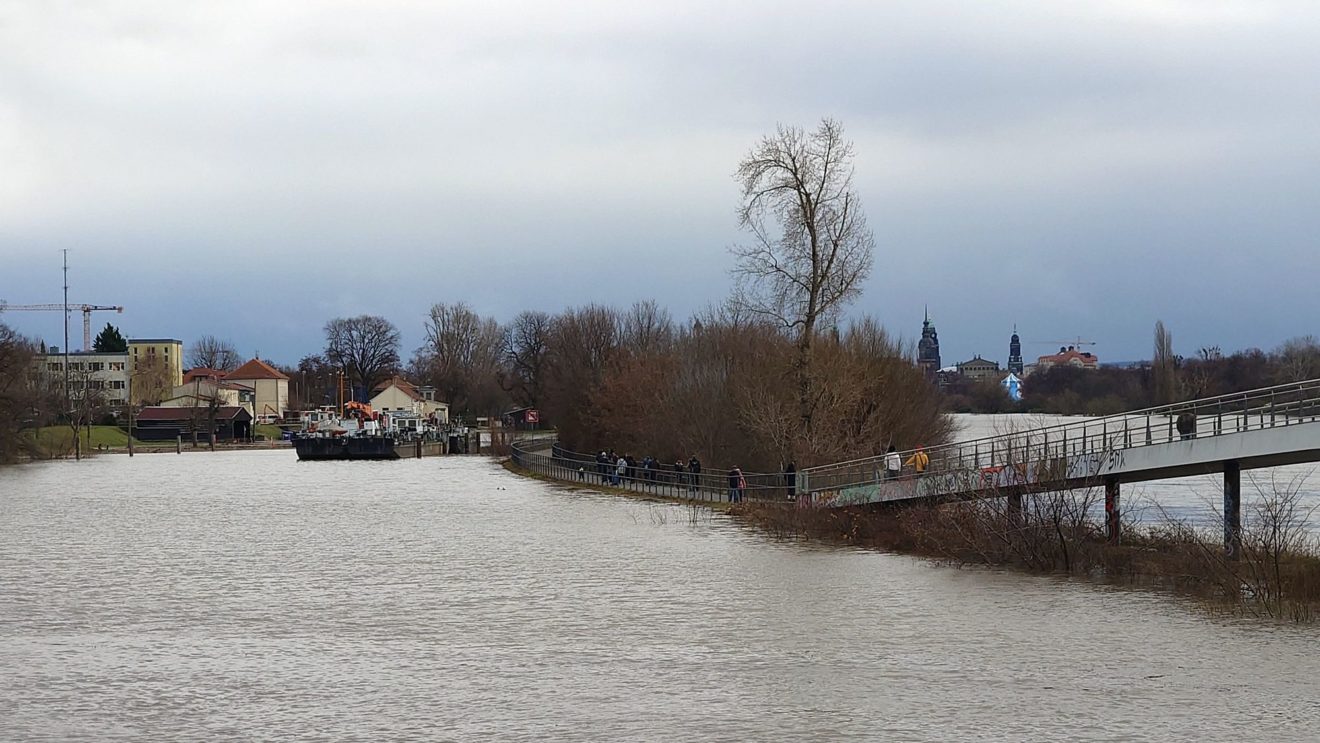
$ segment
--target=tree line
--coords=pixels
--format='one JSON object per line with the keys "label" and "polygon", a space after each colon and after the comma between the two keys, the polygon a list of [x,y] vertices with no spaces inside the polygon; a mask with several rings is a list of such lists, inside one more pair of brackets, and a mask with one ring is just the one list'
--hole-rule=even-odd
{"label": "tree line", "polygon": [[1151,361],[1127,367],[1104,367],[1092,371],[1068,366],[1057,366],[1034,372],[1025,380],[1023,401],[1013,402],[998,382],[960,383],[946,389],[949,410],[956,412],[985,413],[1027,412],[1072,415],[1104,415],[1320,378],[1320,340],[1310,335],[1289,339],[1269,352],[1255,347],[1225,355],[1219,346],[1202,347],[1190,358],[1173,352],[1173,335],[1161,321],[1156,323]]}

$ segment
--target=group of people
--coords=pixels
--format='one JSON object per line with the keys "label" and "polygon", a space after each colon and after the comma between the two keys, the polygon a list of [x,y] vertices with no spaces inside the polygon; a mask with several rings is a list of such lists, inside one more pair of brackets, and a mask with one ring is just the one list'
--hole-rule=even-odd
{"label": "group of people", "polygon": [[[671,464],[665,466],[657,457],[647,456],[638,461],[632,454],[620,454],[611,449],[600,451],[595,457],[595,474],[600,483],[618,487],[630,483],[639,483],[645,488],[653,488],[659,484],[673,484],[681,487],[685,486],[690,495],[703,488],[712,489],[712,483],[703,483],[701,479],[703,468],[700,459],[694,454],[685,462],[678,458]],[[735,503],[744,501],[748,486],[745,475],[737,465],[727,472],[729,501]],[[795,470],[791,462],[785,472],[785,483],[791,488]],[[587,470],[584,464],[578,467],[578,479],[586,481]],[[561,456],[557,446],[555,456]]]}
{"label": "group of people", "polygon": [[[659,459],[652,456],[646,456],[639,461],[631,454],[617,454],[614,449],[600,451],[595,458],[597,475],[601,483],[619,486],[626,481],[654,485],[661,482],[670,482],[680,485],[688,485],[690,491],[698,487],[702,466],[695,454],[685,463],[680,458],[671,465],[664,465]],[[585,468],[579,467],[579,479],[585,479]],[[672,473],[672,481],[662,475],[667,469]]]}
{"label": "group of people", "polygon": [[924,445],[918,445],[912,455],[904,461],[895,446],[890,444],[884,458],[885,480],[895,480],[902,477],[904,466],[910,466],[917,476],[923,475],[929,466],[929,456],[924,450]]}

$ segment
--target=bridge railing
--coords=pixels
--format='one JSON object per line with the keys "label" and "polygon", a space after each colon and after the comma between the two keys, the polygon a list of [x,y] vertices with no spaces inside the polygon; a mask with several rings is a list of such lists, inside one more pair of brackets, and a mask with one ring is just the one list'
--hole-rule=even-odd
{"label": "bridge railing", "polygon": [[[616,477],[616,463],[597,462],[596,455],[570,451],[547,439],[521,439],[512,443],[510,449],[512,461],[520,467],[566,483],[619,487],[640,493],[711,502],[726,502],[731,499],[727,470],[696,472],[675,469],[674,464],[659,463],[655,469],[645,469],[640,464],[626,469],[623,475]],[[781,473],[744,473],[742,478],[748,483],[741,496],[746,500],[769,501],[774,500],[783,501],[791,497],[794,489],[792,482]]]}
{"label": "bridge railing", "polygon": [[[977,483],[994,482],[999,472],[1007,468],[1041,467],[1053,463],[1061,466],[1071,458],[1088,457],[1097,462],[1124,450],[1315,421],[1320,418],[1320,380],[1310,380],[1025,430],[1010,430],[992,436],[925,449],[929,462],[924,474],[945,477],[947,490],[976,488]],[[885,480],[885,454],[861,459],[804,469],[798,475],[798,491],[803,493],[836,490]],[[909,478],[916,476],[914,465],[905,465],[900,477]],[[899,451],[900,461],[909,462],[918,450]],[[1070,479],[1077,473],[1059,470],[1057,479]]]}

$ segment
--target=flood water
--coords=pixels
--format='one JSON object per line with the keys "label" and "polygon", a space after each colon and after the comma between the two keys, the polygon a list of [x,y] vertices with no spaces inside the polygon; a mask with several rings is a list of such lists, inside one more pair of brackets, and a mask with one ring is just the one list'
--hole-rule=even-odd
{"label": "flood water", "polygon": [[1211,618],[1178,598],[1057,579],[933,566],[905,556],[774,541],[710,512],[580,492],[517,477],[483,458],[438,458],[381,463],[298,463],[291,451],[105,456],[82,463],[43,463],[0,470],[0,740],[431,740],[744,741],[763,740],[1314,741],[1320,733],[1320,629]]}

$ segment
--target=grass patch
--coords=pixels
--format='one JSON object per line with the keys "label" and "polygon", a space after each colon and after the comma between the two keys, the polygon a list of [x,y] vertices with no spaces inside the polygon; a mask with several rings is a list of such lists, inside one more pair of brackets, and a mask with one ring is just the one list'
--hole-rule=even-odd
{"label": "grass patch", "polygon": [[257,436],[265,436],[267,440],[280,440],[282,435],[282,429],[275,425],[271,424],[258,424],[253,427],[253,433]]}
{"label": "grass patch", "polygon": [[[99,448],[127,448],[129,439],[128,433],[116,426],[105,426],[97,425],[81,431],[79,438],[85,449],[89,447],[93,450]],[[73,450],[73,431],[67,426],[50,426],[36,429],[33,435],[35,444],[40,449],[55,455]],[[135,445],[141,443],[134,439]]]}

